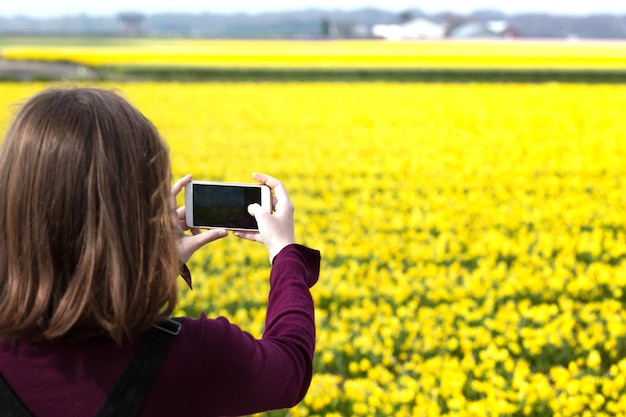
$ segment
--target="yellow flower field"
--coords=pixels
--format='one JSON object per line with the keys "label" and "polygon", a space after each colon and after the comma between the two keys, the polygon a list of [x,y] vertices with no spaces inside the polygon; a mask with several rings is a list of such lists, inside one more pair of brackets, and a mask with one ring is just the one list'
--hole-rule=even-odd
{"label": "yellow flower field", "polygon": [[387,42],[383,41],[332,41],[204,40],[138,39],[136,40],[111,41],[101,45],[62,45],[52,46],[19,44],[2,48],[1,58],[18,60],[69,61],[93,66],[112,65],[140,65],[221,67],[346,68],[520,68],[534,69],[626,69],[626,48],[624,42],[592,41],[567,42],[563,41],[512,40],[508,41],[464,40]]}
{"label": "yellow flower field", "polygon": [[[304,401],[292,409],[267,415],[318,416],[626,416],[626,138],[623,111],[626,107],[626,85],[507,84],[295,83],[231,84],[127,83],[116,87],[154,121],[170,145],[175,176],[193,173],[195,178],[248,182],[252,171],[268,172],[284,181],[295,205],[298,241],[323,251],[322,275],[312,292],[317,306],[318,342],[313,383]],[[263,246],[229,237],[202,249],[192,260],[194,292],[181,287],[179,313],[225,315],[257,337],[262,333],[269,264]],[[0,83],[0,132],[6,130],[11,105],[48,85]]]}

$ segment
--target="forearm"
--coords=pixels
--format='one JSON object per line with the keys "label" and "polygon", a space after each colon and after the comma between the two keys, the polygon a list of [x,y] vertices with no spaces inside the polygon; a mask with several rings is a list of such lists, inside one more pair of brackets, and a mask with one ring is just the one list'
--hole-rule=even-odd
{"label": "forearm", "polygon": [[320,252],[298,245],[290,245],[284,249],[276,256],[270,277],[270,290],[266,320],[266,328],[262,340],[266,343],[271,343],[274,348],[281,351],[285,367],[291,371],[283,373],[284,377],[289,376],[290,381],[284,381],[285,386],[290,392],[284,396],[289,398],[289,405],[293,405],[301,400],[306,392],[311,381],[315,343],[315,331],[314,304],[309,290],[317,281],[319,274]]}
{"label": "forearm", "polygon": [[217,415],[235,415],[250,414],[271,409],[289,408],[302,400],[311,382],[315,344],[315,328],[313,302],[309,289],[318,279],[320,256],[318,251],[295,245],[288,245],[276,256],[270,277],[270,288],[265,331],[260,341],[223,318],[203,322],[210,327],[202,334],[200,347],[207,346],[199,352],[200,357],[214,358],[202,363],[202,368],[196,368],[200,379],[211,374],[215,379],[206,389],[215,397],[203,399]]}

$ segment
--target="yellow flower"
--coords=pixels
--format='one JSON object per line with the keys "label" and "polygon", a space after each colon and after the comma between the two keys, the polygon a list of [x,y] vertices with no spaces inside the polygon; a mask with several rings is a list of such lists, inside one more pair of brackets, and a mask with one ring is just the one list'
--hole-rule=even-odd
{"label": "yellow flower", "polygon": [[597,370],[599,370],[602,362],[600,354],[596,349],[590,351],[587,357],[587,366],[592,369]]}
{"label": "yellow flower", "polygon": [[[626,138],[623,125],[626,85],[540,84],[308,83],[153,83],[97,84],[118,88],[156,124],[170,147],[174,178],[190,172],[198,179],[249,181],[251,171],[267,172],[283,180],[296,209],[296,236],[300,242],[322,250],[321,280],[311,289],[316,308],[317,340],[313,382],[303,402],[288,412],[295,416],[327,415],[480,416],[488,412],[531,415],[547,405],[556,417],[626,413],[626,362],[619,353],[626,336],[626,314],[621,296],[626,285],[626,243],[624,199],[626,192]],[[263,335],[270,267],[264,247],[231,237],[204,246],[190,261],[195,290],[181,287],[176,314],[224,316],[256,337]],[[49,85],[44,83],[0,83],[1,128],[8,127],[9,105]],[[207,61],[214,58],[192,56],[192,50],[203,42],[189,46],[180,61]],[[389,51],[418,46],[411,43],[399,46],[375,46]],[[119,60],[133,58],[119,52]]]}

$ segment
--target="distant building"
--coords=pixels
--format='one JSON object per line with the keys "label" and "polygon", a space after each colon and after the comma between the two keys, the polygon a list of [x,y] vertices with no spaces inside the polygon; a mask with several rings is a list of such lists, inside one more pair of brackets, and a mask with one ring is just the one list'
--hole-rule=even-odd
{"label": "distant building", "polygon": [[445,26],[430,20],[422,18],[418,18],[399,24],[377,24],[372,27],[372,35],[377,38],[392,40],[419,39],[439,39],[444,37],[445,33]]}
{"label": "distant building", "polygon": [[454,27],[448,30],[446,34],[447,37],[456,39],[471,38],[510,38],[519,37],[520,35],[519,31],[514,28],[505,21],[499,21],[477,22],[468,22]]}

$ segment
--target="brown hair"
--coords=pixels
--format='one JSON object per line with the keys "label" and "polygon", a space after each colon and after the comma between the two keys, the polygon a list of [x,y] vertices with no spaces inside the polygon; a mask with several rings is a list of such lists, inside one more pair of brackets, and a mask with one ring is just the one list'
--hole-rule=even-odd
{"label": "brown hair", "polygon": [[175,306],[177,293],[176,278],[179,268],[176,233],[180,233],[174,214],[170,189],[170,167],[168,149],[153,124],[122,97],[112,91],[85,87],[48,89],[31,98],[19,111],[0,146],[0,298],[0,339],[52,339],[61,338],[82,339],[98,335],[108,335],[120,344],[170,314]]}

